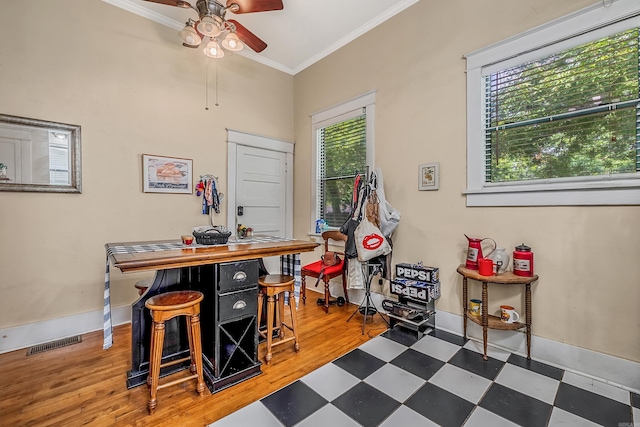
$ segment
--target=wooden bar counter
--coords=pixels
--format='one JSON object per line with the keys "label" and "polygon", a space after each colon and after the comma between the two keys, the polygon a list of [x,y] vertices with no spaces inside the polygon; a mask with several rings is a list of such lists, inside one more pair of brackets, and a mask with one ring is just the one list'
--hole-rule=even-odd
{"label": "wooden bar counter", "polygon": [[[291,255],[312,251],[320,244],[309,241],[258,236],[252,238],[229,242],[225,245],[205,246],[201,245],[187,246],[175,241],[157,241],[109,243],[105,245],[111,263],[123,272],[156,271],[153,282],[144,294],[132,304],[132,326],[131,369],[127,374],[127,387],[131,388],[146,383],[150,348],[151,318],[145,306],[146,300],[160,293],[181,290],[197,290],[206,295],[201,305],[201,321],[204,375],[208,387],[212,393],[261,373],[257,352],[257,281],[259,274],[259,259],[265,257]],[[163,352],[163,363],[181,359],[189,352],[187,332],[184,324],[175,318],[166,322],[165,342]],[[186,364],[176,364],[162,369],[161,377],[188,368]]]}
{"label": "wooden bar counter", "polygon": [[[116,254],[110,255],[114,265],[123,272],[154,270],[195,266],[218,263],[292,254],[313,251],[319,244],[311,241],[295,240],[256,242],[249,240],[230,241],[228,245],[203,246],[197,245],[192,247],[188,246],[179,249],[148,252]],[[168,242],[166,241],[144,241],[142,242],[131,242],[109,243],[105,245],[107,250],[120,246],[150,245]]]}

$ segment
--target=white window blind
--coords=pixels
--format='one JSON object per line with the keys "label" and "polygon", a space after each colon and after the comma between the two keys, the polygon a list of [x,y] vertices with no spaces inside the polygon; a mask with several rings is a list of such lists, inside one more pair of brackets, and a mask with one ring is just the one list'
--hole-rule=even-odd
{"label": "white window blind", "polygon": [[50,183],[56,185],[70,185],[70,172],[69,174],[70,160],[69,139],[66,134],[52,133],[49,138],[49,167]]}
{"label": "white window blind", "polygon": [[640,6],[636,0],[618,0],[606,5],[599,3],[466,55],[467,70],[467,187],[465,191],[467,206],[635,205],[640,204],[640,33]]}
{"label": "white window blind", "polygon": [[365,174],[368,166],[372,170],[374,163],[374,143],[375,91],[371,91],[333,106],[312,114],[312,139],[313,143],[311,173],[312,174],[310,224],[311,233],[315,233],[315,224],[318,219],[324,219],[330,228],[339,228],[351,214],[354,178],[356,173]]}
{"label": "white window blind", "polygon": [[495,72],[485,77],[485,118],[486,182],[502,182],[633,173],[640,169],[639,60],[639,32],[637,27],[607,37]]}
{"label": "white window blind", "polygon": [[340,227],[347,219],[351,211],[351,205],[354,177],[356,173],[364,173],[366,169],[366,111],[363,107],[361,115],[318,129],[318,163],[319,178],[317,182],[318,186],[319,204],[318,218],[324,219],[330,227]]}

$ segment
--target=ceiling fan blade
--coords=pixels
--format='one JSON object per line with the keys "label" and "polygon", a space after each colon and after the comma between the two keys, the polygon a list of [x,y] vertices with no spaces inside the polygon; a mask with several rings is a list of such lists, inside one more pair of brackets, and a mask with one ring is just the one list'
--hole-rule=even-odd
{"label": "ceiling fan blade", "polygon": [[180,0],[146,0],[144,1],[162,4],[179,7],[184,8],[192,8],[192,7],[188,2]]}
{"label": "ceiling fan blade", "polygon": [[234,4],[238,4],[238,11],[232,10],[232,11],[237,14],[267,11],[279,10],[283,10],[283,4],[282,0],[227,0],[227,8]]}
{"label": "ceiling fan blade", "polygon": [[239,39],[245,44],[253,50],[258,53],[264,50],[268,45],[258,37],[235,20],[227,20],[234,25],[236,29],[236,33]]}

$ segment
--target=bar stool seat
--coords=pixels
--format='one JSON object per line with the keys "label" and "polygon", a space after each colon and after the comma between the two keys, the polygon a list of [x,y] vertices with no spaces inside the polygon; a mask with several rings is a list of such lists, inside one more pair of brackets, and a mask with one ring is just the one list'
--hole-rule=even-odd
{"label": "bar stool seat", "polygon": [[139,295],[142,295],[146,291],[148,287],[150,287],[153,282],[153,279],[144,279],[137,281],[134,285],[134,286],[138,291]]}
{"label": "bar stool seat", "polygon": [[[267,326],[266,331],[262,330],[258,331],[261,336],[267,339],[267,353],[265,359],[268,365],[272,358],[272,347],[278,345],[294,340],[294,348],[297,353],[300,349],[298,337],[297,322],[297,311],[295,305],[294,290],[295,292],[295,278],[292,276],[277,274],[273,274],[260,277],[258,281],[259,286],[258,301],[258,319],[260,319],[262,314],[263,299],[266,294],[267,300],[267,314],[266,318]],[[284,293],[289,291],[289,305],[291,317],[291,325],[284,324]],[[275,301],[278,300],[278,312],[277,327],[274,329],[279,332],[279,340],[273,343],[274,323],[276,322],[275,315]],[[293,336],[285,338],[285,327],[293,332]]]}
{"label": "bar stool seat", "polygon": [[[193,291],[176,291],[159,294],[149,298],[144,305],[149,309],[153,321],[150,352],[149,373],[147,384],[150,388],[150,397],[148,403],[149,414],[153,414],[157,405],[157,390],[177,384],[193,379],[197,379],[196,391],[203,397],[205,386],[203,377],[201,336],[200,329],[200,303],[204,297],[201,292]],[[185,316],[187,325],[190,356],[162,364],[162,354],[164,342],[165,326],[165,321],[177,316]],[[159,385],[160,368],[177,364],[188,360],[191,361],[190,370],[192,375]]]}

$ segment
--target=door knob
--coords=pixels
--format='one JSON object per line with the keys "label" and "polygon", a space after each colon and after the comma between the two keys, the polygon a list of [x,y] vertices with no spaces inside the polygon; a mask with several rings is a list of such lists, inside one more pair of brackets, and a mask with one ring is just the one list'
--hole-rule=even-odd
{"label": "door knob", "polygon": [[238,206],[237,209],[237,215],[239,216],[243,216],[243,210],[244,210],[243,206]]}

